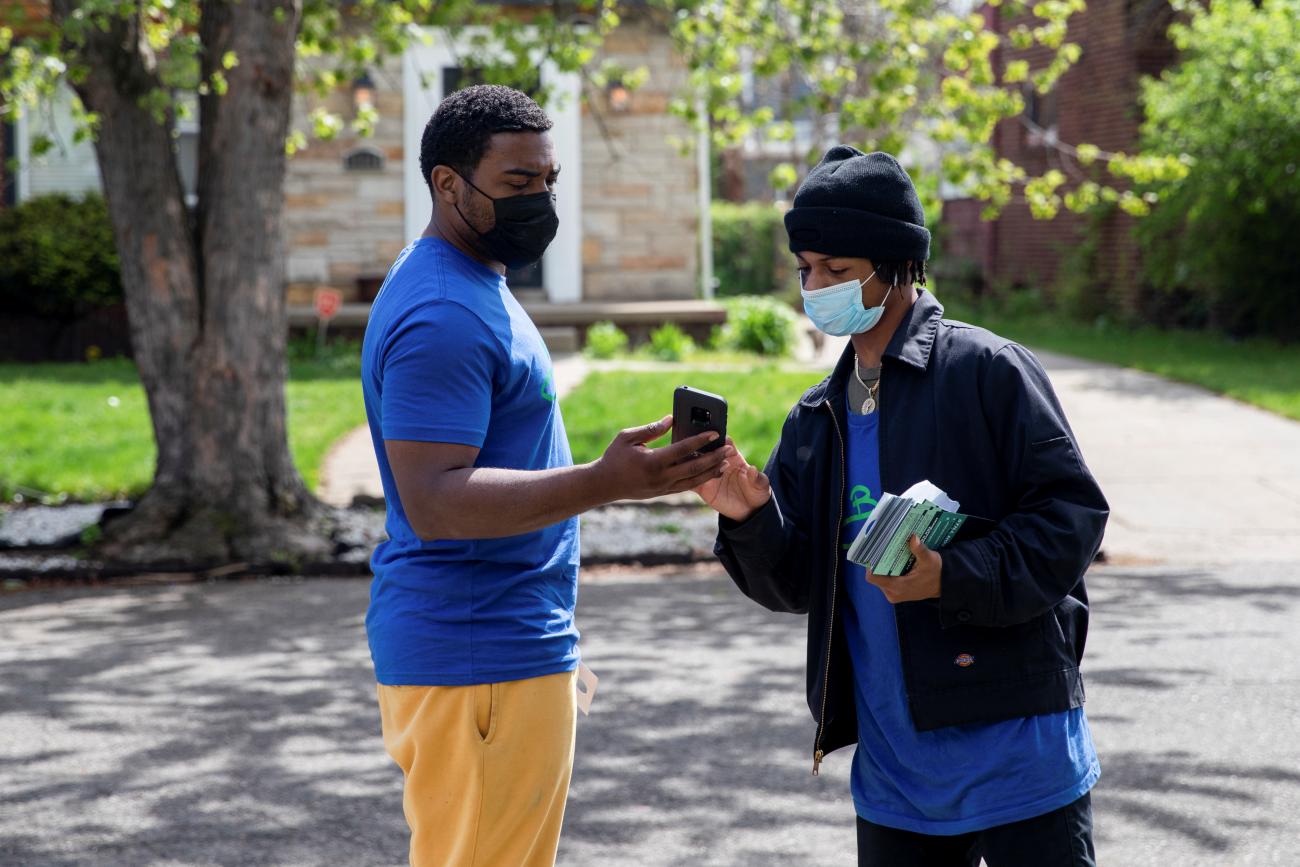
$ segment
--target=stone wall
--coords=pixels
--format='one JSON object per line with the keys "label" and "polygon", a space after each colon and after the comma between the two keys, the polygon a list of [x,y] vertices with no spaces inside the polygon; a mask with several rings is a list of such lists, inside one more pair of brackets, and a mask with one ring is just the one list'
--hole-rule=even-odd
{"label": "stone wall", "polygon": [[[307,126],[310,111],[323,101],[298,96],[295,101],[295,126],[308,132],[308,146],[290,159],[286,185],[285,236],[288,250],[287,273],[289,303],[309,303],[316,286],[327,286],[343,290],[345,300],[362,300],[358,280],[380,280],[405,244],[403,165],[403,104],[401,63],[395,60],[373,74],[374,103],[379,115],[373,136],[364,139],[346,130],[333,141],[314,140]],[[358,149],[373,149],[383,160],[379,169],[346,169],[345,157]],[[322,103],[350,122],[354,112],[351,89],[333,95]]]}
{"label": "stone wall", "polygon": [[620,26],[608,36],[594,66],[609,59],[628,69],[648,67],[649,81],[632,93],[625,111],[615,111],[607,92],[588,87],[582,122],[584,300],[659,300],[697,297],[698,228],[697,177],[694,154],[682,154],[670,137],[693,143],[694,137],[687,124],[668,113],[669,100],[681,93],[686,79],[685,65],[674,50],[667,32],[650,21],[628,13]]}
{"label": "stone wall", "polygon": [[[651,74],[647,83],[632,93],[625,111],[615,111],[605,90],[586,85],[582,117],[583,300],[656,300],[692,298],[697,296],[698,226],[697,181],[694,155],[682,153],[670,137],[693,142],[688,125],[668,114],[669,99],[681,92],[686,73],[665,30],[633,14],[609,36],[593,67],[608,59],[630,69],[646,66]],[[380,118],[373,137],[365,140],[346,132],[333,142],[310,141],[308,147],[291,158],[286,188],[289,303],[309,303],[316,286],[343,289],[345,300],[360,300],[358,278],[381,278],[404,245],[404,208],[401,65],[394,61],[385,72],[372,75]],[[357,147],[376,147],[386,158],[380,171],[346,171],[343,157]],[[346,91],[333,96],[323,104],[350,120],[353,95]],[[295,120],[302,129],[316,101],[299,98],[295,105]]]}

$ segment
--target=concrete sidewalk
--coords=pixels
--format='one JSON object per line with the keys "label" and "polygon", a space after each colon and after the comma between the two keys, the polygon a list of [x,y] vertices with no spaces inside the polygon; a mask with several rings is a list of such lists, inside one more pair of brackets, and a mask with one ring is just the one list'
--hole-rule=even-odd
{"label": "concrete sidewalk", "polygon": [[[1112,562],[1134,564],[1200,565],[1279,561],[1300,562],[1300,433],[1299,423],[1209,391],[1132,369],[1045,352],[1036,352],[1048,373],[1087,462],[1112,506],[1103,549]],[[829,370],[847,343],[847,338],[827,338],[816,360]]]}
{"label": "concrete sidewalk", "polygon": [[[382,499],[383,493],[369,427],[361,426],[348,433],[333,446],[323,460],[317,493],[321,500],[331,505],[345,507],[351,504],[354,497],[359,496]],[[553,363],[554,384],[557,397],[562,398],[580,383],[587,373],[587,366],[583,357],[577,354],[556,356]]]}
{"label": "concrete sidewalk", "polygon": [[[1047,353],[1038,353],[1052,380],[1088,463],[1113,507],[1103,551],[1115,562],[1137,564],[1222,564],[1243,561],[1300,561],[1300,436],[1300,424],[1208,391],[1134,370]],[[321,494],[325,501],[345,505],[357,494],[382,496],[368,429],[362,428],[346,436],[327,457],[322,471]],[[590,365],[574,354],[555,360],[556,389],[564,396],[581,381]],[[827,338],[819,355],[802,359],[828,370],[847,341]],[[810,385],[819,377],[810,369]]]}
{"label": "concrete sidewalk", "polygon": [[1113,559],[1181,564],[1222,564],[1245,561],[1300,561],[1300,424],[1198,387],[1172,382],[1147,373],[1040,352],[1088,462],[1112,506],[1104,548]]}

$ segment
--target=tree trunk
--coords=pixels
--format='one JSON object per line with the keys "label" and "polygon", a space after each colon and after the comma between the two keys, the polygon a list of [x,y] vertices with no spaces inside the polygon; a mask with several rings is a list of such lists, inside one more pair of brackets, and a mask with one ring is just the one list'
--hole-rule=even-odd
{"label": "tree trunk", "polygon": [[[140,104],[140,97],[159,85],[153,57],[136,20],[119,20],[106,32],[95,32],[81,49],[89,74],[77,89],[84,103],[102,119],[95,146],[120,258],[135,357],[148,398],[158,454],[153,485],[134,510],[106,525],[102,554],[117,559],[143,563],[296,560],[328,554],[317,502],[309,495],[290,458],[285,426],[286,334],[281,223],[286,162],[284,147],[291,111],[296,33],[302,0],[211,0],[201,5],[204,80],[234,51],[239,64],[225,73],[229,91],[204,97],[200,102],[199,203],[193,218],[186,209],[169,122],[160,125]],[[77,4],[71,0],[55,0],[55,15],[65,17]]]}

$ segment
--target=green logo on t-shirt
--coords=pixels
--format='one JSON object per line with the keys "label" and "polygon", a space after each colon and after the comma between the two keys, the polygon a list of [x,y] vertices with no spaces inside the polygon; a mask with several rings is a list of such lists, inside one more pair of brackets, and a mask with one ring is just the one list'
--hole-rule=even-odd
{"label": "green logo on t-shirt", "polygon": [[854,511],[843,522],[844,526],[866,520],[874,509],[877,500],[872,497],[870,488],[862,485],[856,485],[849,491],[849,504]]}
{"label": "green logo on t-shirt", "polygon": [[544,399],[551,402],[555,402],[556,396],[554,386],[553,372],[546,377],[542,385],[541,390],[541,394]]}
{"label": "green logo on t-shirt", "polygon": [[[871,491],[869,487],[861,485],[855,485],[849,491],[849,504],[853,512],[843,520],[843,526],[847,527],[852,524],[866,520],[875,508],[877,500],[871,496]],[[843,543],[842,547],[846,549],[850,547],[850,543]]]}

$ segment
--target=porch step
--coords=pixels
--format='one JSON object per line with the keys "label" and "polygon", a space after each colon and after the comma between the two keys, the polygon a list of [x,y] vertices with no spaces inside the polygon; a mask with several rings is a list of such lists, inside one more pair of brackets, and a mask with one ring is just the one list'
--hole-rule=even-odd
{"label": "porch step", "polygon": [[726,308],[713,302],[686,299],[667,301],[548,303],[524,306],[532,319],[542,329],[552,326],[567,326],[577,331],[579,347],[584,344],[587,329],[597,322],[610,321],[627,334],[632,345],[638,345],[648,340],[652,331],[667,323],[675,324],[697,341],[702,342],[707,339],[715,326],[725,323],[727,316]]}
{"label": "porch step", "polygon": [[548,303],[523,305],[536,325],[564,324],[583,328],[600,321],[612,321],[621,327],[641,325],[657,326],[669,321],[684,325],[724,324],[727,316],[725,308],[713,302],[689,299],[663,301]]}
{"label": "porch step", "polygon": [[[652,330],[667,322],[675,323],[697,338],[705,337],[713,326],[725,323],[727,315],[725,308],[713,302],[686,299],[667,301],[550,303],[524,301],[522,305],[541,332],[552,352],[575,351],[581,346],[586,329],[596,322],[611,321],[630,335],[635,343],[641,340]],[[346,333],[364,330],[371,306],[366,303],[345,303],[340,306],[329,327],[333,333]],[[290,329],[304,329],[316,325],[316,313],[311,305],[291,305],[287,308]]]}
{"label": "porch step", "polygon": [[548,350],[552,356],[577,352],[581,347],[579,329],[569,326],[545,326],[538,329]]}

